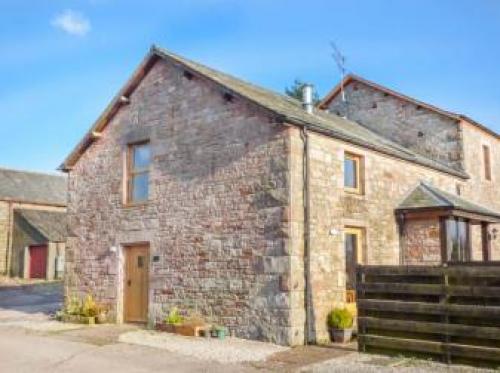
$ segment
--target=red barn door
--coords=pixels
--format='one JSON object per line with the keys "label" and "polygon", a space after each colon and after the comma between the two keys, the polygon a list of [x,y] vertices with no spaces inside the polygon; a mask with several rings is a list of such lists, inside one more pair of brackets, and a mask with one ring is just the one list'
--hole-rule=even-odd
{"label": "red barn door", "polygon": [[47,249],[47,245],[34,245],[29,248],[30,259],[29,263],[30,267],[30,278],[46,278]]}

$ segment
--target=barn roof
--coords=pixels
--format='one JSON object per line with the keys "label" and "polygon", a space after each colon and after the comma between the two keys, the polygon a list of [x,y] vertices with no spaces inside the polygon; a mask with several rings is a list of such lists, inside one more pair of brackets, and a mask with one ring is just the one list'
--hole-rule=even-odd
{"label": "barn roof", "polygon": [[61,176],[33,172],[5,169],[0,168],[0,200],[40,204],[66,206],[66,176]]}
{"label": "barn roof", "polygon": [[119,92],[80,142],[59,168],[64,171],[69,171],[91,144],[99,139],[103,130],[122,105],[127,102],[127,99],[157,60],[162,59],[174,64],[196,76],[212,81],[224,91],[252,102],[276,116],[283,122],[305,127],[309,129],[353,144],[425,166],[463,178],[468,178],[467,174],[420,155],[396,143],[377,134],[357,123],[326,112],[322,110],[316,110],[311,114],[304,110],[300,101],[279,93],[263,88],[179,56],[154,45],[132,77]]}

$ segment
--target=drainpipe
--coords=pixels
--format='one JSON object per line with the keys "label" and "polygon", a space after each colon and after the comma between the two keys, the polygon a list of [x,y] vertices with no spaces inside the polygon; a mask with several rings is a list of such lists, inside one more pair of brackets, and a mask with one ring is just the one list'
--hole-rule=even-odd
{"label": "drainpipe", "polygon": [[310,186],[310,173],[309,166],[310,162],[309,155],[309,137],[306,127],[302,127],[301,136],[304,145],[303,158],[303,194],[304,216],[304,279],[305,283],[304,292],[305,319],[304,334],[305,344],[314,343],[314,337],[312,331],[313,316],[312,303],[311,278],[310,255],[310,240],[311,236],[310,223],[310,196],[309,192]]}

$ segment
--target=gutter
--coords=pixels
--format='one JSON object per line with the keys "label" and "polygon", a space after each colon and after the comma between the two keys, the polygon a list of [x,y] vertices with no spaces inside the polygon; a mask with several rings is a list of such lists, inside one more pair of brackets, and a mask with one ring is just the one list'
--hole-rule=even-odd
{"label": "gutter", "polygon": [[25,204],[30,205],[54,207],[67,208],[67,204],[54,202],[48,202],[36,201],[24,200],[8,198],[2,198],[0,201],[2,201],[6,202],[10,204],[21,204],[19,205]]}
{"label": "gutter", "polygon": [[303,126],[301,133],[301,137],[304,146],[303,155],[303,195],[304,217],[304,302],[305,314],[304,337],[305,344],[315,343],[315,336],[313,332],[313,316],[312,297],[311,276],[310,253],[311,232],[310,225],[310,168],[309,135],[306,126]]}

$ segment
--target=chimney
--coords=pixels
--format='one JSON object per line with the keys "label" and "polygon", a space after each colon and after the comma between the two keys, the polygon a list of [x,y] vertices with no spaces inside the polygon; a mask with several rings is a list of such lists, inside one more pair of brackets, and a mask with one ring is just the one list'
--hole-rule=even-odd
{"label": "chimney", "polygon": [[303,85],[302,90],[303,107],[306,111],[307,113],[312,114],[313,112],[313,86],[310,84],[307,84],[307,83]]}

